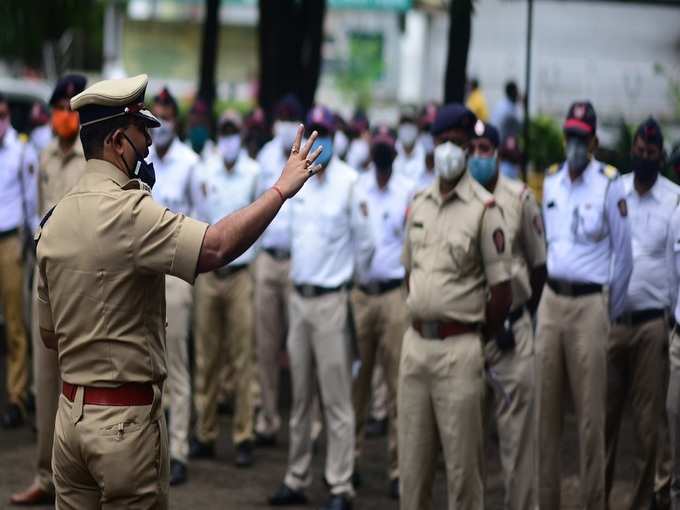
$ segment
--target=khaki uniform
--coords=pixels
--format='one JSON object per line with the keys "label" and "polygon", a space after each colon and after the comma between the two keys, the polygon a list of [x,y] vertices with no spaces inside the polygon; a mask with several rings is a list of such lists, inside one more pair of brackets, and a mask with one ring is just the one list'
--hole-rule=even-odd
{"label": "khaki uniform", "polygon": [[[37,474],[36,481],[40,488],[49,492],[53,491],[51,460],[52,456],[54,427],[60,389],[60,380],[57,353],[45,347],[40,337],[38,317],[38,299],[37,288],[39,273],[36,265],[33,283],[31,318],[32,326],[31,331],[33,354],[33,370],[35,381],[37,441]],[[76,140],[74,145],[66,154],[62,151],[56,138],[41,152],[38,179],[38,213],[41,218],[73,187],[84,173],[86,164],[80,139]]]}
{"label": "khaki uniform", "polygon": [[[431,490],[437,452],[443,450],[446,467],[449,508],[484,508],[483,440],[484,357],[480,330],[439,339],[424,338],[413,326],[405,334],[400,365],[398,394],[399,460],[402,510],[431,508]],[[484,323],[488,287],[510,280],[510,260],[505,239],[506,226],[500,208],[496,206],[493,197],[466,173],[447,197],[441,197],[437,183],[415,196],[407,225],[407,237],[402,258],[409,277],[409,292],[407,304],[413,321],[453,321],[472,325]]]}
{"label": "khaki uniform", "polygon": [[515,349],[502,352],[494,341],[487,342],[485,354],[490,382],[495,394],[495,411],[500,442],[500,451],[505,483],[505,508],[518,510],[533,508],[536,504],[535,395],[534,335],[530,316],[525,306],[532,293],[529,275],[531,270],[545,264],[546,256],[545,242],[540,211],[532,194],[523,183],[499,175],[493,195],[503,212],[507,225],[507,240],[512,256],[512,287],[513,301],[510,315],[515,318],[512,329],[515,340]]}
{"label": "khaki uniform", "polygon": [[[105,161],[92,159],[87,162],[85,175],[60,202],[40,233],[37,252],[39,269],[38,308],[40,327],[57,335],[60,374],[63,381],[77,387],[73,395],[60,395],[55,427],[53,465],[58,509],[105,507],[129,508],[133,505],[166,509],[169,478],[168,446],[165,422],[161,404],[162,386],[166,377],[165,346],[165,273],[193,283],[200,250],[207,225],[171,212],[154,202],[147,188],[135,180],[129,181],[122,171]],[[153,388],[152,404],[139,406],[86,404],[85,387],[112,388],[125,383],[151,384]]]}

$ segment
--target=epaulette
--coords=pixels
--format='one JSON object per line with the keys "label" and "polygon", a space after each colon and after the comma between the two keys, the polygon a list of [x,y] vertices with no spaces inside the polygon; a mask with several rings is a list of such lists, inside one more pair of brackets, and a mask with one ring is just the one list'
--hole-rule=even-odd
{"label": "epaulette", "polygon": [[138,190],[142,191],[151,192],[151,188],[140,180],[138,179],[132,179],[122,186],[122,190]]}
{"label": "epaulette", "polygon": [[554,175],[558,172],[560,168],[560,164],[556,163],[547,168],[546,175],[550,176]]}
{"label": "epaulette", "polygon": [[605,175],[608,179],[613,180],[617,178],[619,174],[618,170],[613,166],[608,164],[601,166],[600,171],[603,175]]}
{"label": "epaulette", "polygon": [[39,227],[34,235],[34,252],[37,251],[37,246],[42,234],[42,230],[45,225],[53,213],[56,207],[56,205],[49,209],[39,223]]}

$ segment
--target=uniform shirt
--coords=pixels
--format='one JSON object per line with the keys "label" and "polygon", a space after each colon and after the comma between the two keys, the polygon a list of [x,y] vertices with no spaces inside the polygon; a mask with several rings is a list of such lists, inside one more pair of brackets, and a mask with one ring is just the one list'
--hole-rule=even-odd
{"label": "uniform shirt", "polygon": [[403,176],[413,181],[416,182],[425,171],[425,151],[421,144],[416,142],[410,155],[406,154],[401,143],[397,142],[396,147],[397,151],[397,155],[393,163],[393,170],[395,174]]}
{"label": "uniform shirt", "polygon": [[[260,168],[260,175],[257,193],[258,197],[276,183],[287,161],[282,143],[275,138],[263,146],[257,158]],[[263,248],[287,251],[291,249],[290,244],[291,210],[290,201],[285,201],[279,212],[264,232],[260,239]]]}
{"label": "uniform shirt", "polygon": [[336,157],[333,156],[322,176],[313,176],[291,200],[291,278],[294,284],[307,284],[330,288],[339,286],[351,281],[356,265],[363,272],[369,266],[374,248],[368,216],[368,204],[360,205],[354,189],[358,176],[357,172]]}
{"label": "uniform shirt", "polygon": [[80,139],[76,139],[73,146],[65,153],[60,147],[58,140],[54,139],[40,155],[38,186],[38,204],[37,211],[40,219],[66,195],[84,174],[86,163]]}
{"label": "uniform shirt", "polygon": [[37,215],[36,211],[37,187],[36,181],[38,169],[37,155],[31,145],[22,141],[16,131],[10,127],[0,142],[0,233],[24,226],[24,222],[28,222],[29,226],[33,227],[35,223],[34,219]]}
{"label": "uniform shirt", "polygon": [[547,269],[549,277],[574,282],[586,282],[609,285],[611,318],[617,318],[623,311],[626,293],[633,265],[630,228],[628,220],[623,183],[615,169],[593,159],[578,179],[571,181],[566,162],[544,179],[543,200],[544,221],[548,246]]}
{"label": "uniform shirt", "polygon": [[[216,223],[224,217],[252,203],[257,197],[257,190],[259,173],[259,165],[245,154],[241,153],[238,157],[234,166],[230,171],[226,169],[221,156],[215,156],[206,162],[205,167],[199,178],[199,186],[201,190],[201,194],[197,208],[198,217],[211,224]],[[227,265],[236,266],[250,263],[255,258],[258,247],[254,244],[240,256]]]}
{"label": "uniform shirt", "polygon": [[35,128],[31,132],[30,137],[30,141],[34,148],[37,154],[40,154],[50,143],[54,138],[51,125],[49,123]]}
{"label": "uniform shirt", "polygon": [[190,283],[195,279],[198,259],[207,225],[180,214],[173,213],[153,200],[150,191],[137,180],[130,181],[122,171],[106,161],[94,159],[87,161],[85,175],[59,203],[38,235],[37,262],[39,268],[38,309],[40,327],[54,332],[57,336],[60,373],[63,380],[75,385],[115,386],[128,382],[161,382],[166,378],[165,343],[165,274],[176,276]]}
{"label": "uniform shirt", "polygon": [[452,320],[470,323],[484,323],[488,287],[510,280],[510,252],[507,246],[506,225],[501,212],[492,195],[465,172],[448,197],[442,197],[437,183],[415,195],[407,222],[407,235],[402,256],[402,260],[409,275],[409,292],[407,303],[412,318],[423,320]]}
{"label": "uniform shirt", "polygon": [[406,272],[400,260],[405,234],[406,215],[414,189],[413,182],[399,175],[392,175],[383,190],[378,187],[375,170],[360,175],[355,188],[356,199],[363,210],[368,212],[368,217],[375,246],[375,251],[367,271],[358,270],[358,279],[360,283],[365,284],[375,281],[380,281],[403,278]]}
{"label": "uniform shirt", "polygon": [[503,212],[503,216],[507,226],[506,239],[512,258],[511,270],[512,276],[511,280],[513,301],[511,309],[514,310],[525,304],[531,296],[530,271],[546,263],[546,250],[544,233],[540,210],[532,193],[524,184],[499,175],[493,194],[497,204]]}
{"label": "uniform shirt", "polygon": [[648,192],[640,196],[634,187],[634,175],[630,173],[622,177],[630,220],[633,257],[633,270],[628,289],[625,306],[625,311],[632,311],[648,309],[668,309],[670,305],[670,291],[666,255],[671,217],[680,197],[679,188],[664,177],[660,175],[655,183]]}

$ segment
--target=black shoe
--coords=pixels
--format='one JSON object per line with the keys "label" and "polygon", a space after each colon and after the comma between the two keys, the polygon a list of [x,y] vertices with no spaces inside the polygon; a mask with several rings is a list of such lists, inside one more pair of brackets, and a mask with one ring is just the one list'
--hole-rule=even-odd
{"label": "black shoe", "polygon": [[189,457],[197,459],[215,459],[215,446],[213,442],[207,443],[202,442],[195,438],[193,438],[190,443]]}
{"label": "black shoe", "polygon": [[277,438],[276,434],[262,434],[255,432],[255,446],[261,448],[271,448],[277,446]]}
{"label": "black shoe", "polygon": [[388,419],[386,418],[380,420],[376,420],[370,417],[366,424],[365,432],[365,436],[371,438],[382,437],[386,436],[388,429]]}
{"label": "black shoe", "polygon": [[229,416],[233,416],[233,412],[234,412],[231,402],[229,400],[225,400],[218,403],[218,414],[223,415]]}
{"label": "black shoe", "polygon": [[400,491],[399,478],[395,478],[395,479],[390,480],[389,485],[388,494],[391,499],[395,500],[399,500],[400,498]]}
{"label": "black shoe", "polygon": [[362,479],[361,473],[355,468],[355,469],[352,475],[352,483],[354,488],[360,488],[362,485],[363,480]]}
{"label": "black shoe", "polygon": [[307,503],[307,499],[303,492],[294,490],[289,487],[284,483],[278,488],[276,492],[268,501],[270,506],[284,506],[303,505]]}
{"label": "black shoe", "polygon": [[185,483],[187,480],[187,469],[186,465],[182,462],[175,459],[171,459],[170,464],[170,485],[173,486],[179,485]]}
{"label": "black shoe", "polygon": [[23,413],[20,407],[17,404],[11,403],[7,405],[1,419],[2,427],[6,429],[10,429],[17,428],[22,426],[24,422],[24,418]]}
{"label": "black shoe", "polygon": [[252,466],[253,462],[253,445],[251,440],[247,440],[241,442],[236,445],[236,454],[235,465],[240,468]]}
{"label": "black shoe", "polygon": [[339,494],[337,495],[331,495],[324,506],[320,510],[352,510],[352,503],[349,497],[343,494]]}

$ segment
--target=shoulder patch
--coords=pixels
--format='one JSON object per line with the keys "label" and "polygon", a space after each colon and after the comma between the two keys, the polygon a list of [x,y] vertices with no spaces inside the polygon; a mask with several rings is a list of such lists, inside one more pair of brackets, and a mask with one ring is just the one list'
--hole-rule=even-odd
{"label": "shoulder patch", "polygon": [[608,164],[602,166],[600,172],[608,178],[608,179],[613,180],[618,177],[619,173],[617,169],[613,166]]}
{"label": "shoulder patch", "polygon": [[122,190],[136,190],[145,191],[149,193],[151,192],[150,187],[138,179],[132,179],[122,186]]}
{"label": "shoulder patch", "polygon": [[27,134],[22,132],[23,133],[20,133],[18,137],[20,142],[23,143],[27,143],[29,140],[29,138]]}
{"label": "shoulder patch", "polygon": [[557,162],[549,167],[548,168],[546,172],[547,175],[553,175],[555,174],[559,171],[560,167],[560,166]]}

